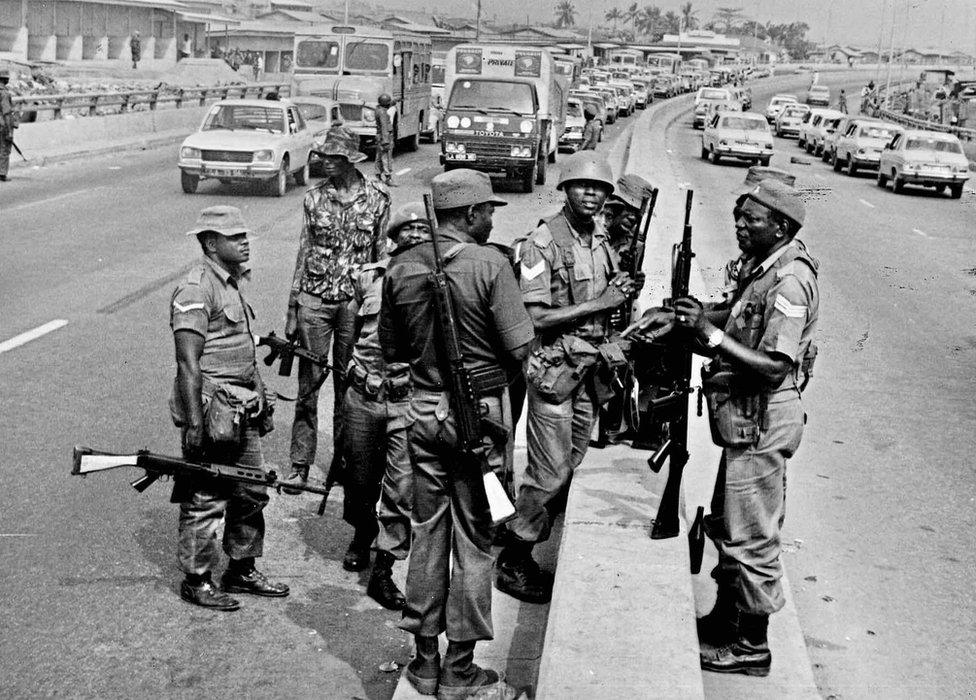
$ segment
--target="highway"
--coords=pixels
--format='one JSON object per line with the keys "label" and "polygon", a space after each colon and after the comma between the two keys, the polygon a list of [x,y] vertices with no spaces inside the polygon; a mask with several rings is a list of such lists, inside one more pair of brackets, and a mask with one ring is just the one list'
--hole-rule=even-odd
{"label": "highway", "polygon": [[[247,292],[261,332],[282,328],[300,224],[301,187],[278,199],[249,188],[204,184],[195,196],[180,192],[175,146],[22,170],[0,192],[0,371],[2,379],[0,480],[5,506],[0,512],[0,612],[6,624],[0,639],[0,686],[5,696],[67,695],[108,697],[251,696],[388,699],[397,675],[378,670],[385,661],[407,662],[408,648],[392,614],[364,596],[365,577],[345,572],[339,563],[352,530],[339,517],[340,491],[320,520],[314,498],[272,497],[263,570],[290,583],[293,595],[283,601],[246,598],[242,611],[228,615],[194,609],[179,600],[175,548],[176,512],[165,483],[139,495],[127,485],[138,473],[111,472],[82,480],[68,475],[71,447],[80,443],[107,450],[178,451],[166,404],[175,368],[166,307],[177,276],[199,253],[197,242],[184,236],[201,208],[214,204],[239,205],[252,226],[254,281]],[[792,171],[808,194],[808,220],[801,236],[822,263],[820,357],[805,402],[809,418],[802,448],[790,465],[785,543],[786,565],[819,690],[825,698],[966,696],[975,687],[972,577],[975,567],[976,497],[970,453],[974,422],[976,275],[972,238],[976,198],[970,186],[959,202],[917,189],[901,195],[879,189],[868,172],[851,178],[805,155],[792,140],[777,139],[773,165]],[[721,265],[736,252],[731,219],[732,191],[745,177],[746,165],[702,162],[688,111],[676,110],[662,134],[664,150],[648,169],[647,178],[669,184],[671,202],[678,202],[676,183],[696,189],[695,250],[707,283],[718,283]],[[554,169],[546,186],[531,194],[501,193],[512,205],[497,211],[494,238],[507,243],[559,204]],[[395,204],[416,200],[439,167],[436,146],[422,145],[420,151],[396,156]],[[285,405],[264,450],[270,462],[286,460],[291,408]],[[608,127],[601,151],[608,152],[635,122],[633,118]],[[270,384],[291,392],[295,383],[265,372]],[[771,92],[756,86],[755,109],[760,111]],[[661,207],[659,219],[678,220],[679,207]],[[15,348],[4,342],[32,331],[37,335]],[[329,463],[327,436],[317,463]],[[822,76],[833,87],[859,84]]]}

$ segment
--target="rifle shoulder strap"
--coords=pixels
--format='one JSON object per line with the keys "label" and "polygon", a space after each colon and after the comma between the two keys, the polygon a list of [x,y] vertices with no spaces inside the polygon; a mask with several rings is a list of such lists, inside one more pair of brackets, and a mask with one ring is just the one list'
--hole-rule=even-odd
{"label": "rifle shoulder strap", "polygon": [[568,221],[561,210],[547,219],[542,219],[539,224],[544,224],[549,228],[553,241],[560,252],[562,266],[567,269],[569,305],[575,305],[580,300],[586,298],[574,272],[575,262],[574,246],[576,242]]}

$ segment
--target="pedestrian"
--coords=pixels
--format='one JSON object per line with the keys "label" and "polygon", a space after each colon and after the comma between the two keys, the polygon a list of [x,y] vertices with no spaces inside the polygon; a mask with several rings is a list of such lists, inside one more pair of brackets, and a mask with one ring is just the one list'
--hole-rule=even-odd
{"label": "pedestrian", "polygon": [[692,337],[714,357],[703,377],[713,436],[724,449],[705,530],[718,549],[719,561],[712,573],[719,587],[714,610],[698,621],[702,669],[760,676],[769,674],[771,659],[767,633],[769,616],[785,606],[782,584],[781,532],[784,516],[786,465],[800,444],[805,418],[800,392],[815,355],[812,343],[819,314],[818,265],[797,236],[805,220],[805,209],[797,189],[777,179],[767,178],[748,185],[733,208],[737,241],[743,254],[731,303],[703,305],[693,299],[676,299],[673,310],[651,312],[641,324],[651,326],[671,323],[683,331],[682,338]]}
{"label": "pedestrian", "polygon": [[[507,526],[506,543],[498,559],[496,588],[526,602],[546,602],[551,596],[552,575],[542,571],[532,557],[533,545],[548,538],[556,506],[575,469],[586,454],[595,413],[593,371],[578,371],[586,360],[593,370],[598,347],[608,335],[611,311],[627,301],[634,287],[630,275],[620,272],[602,226],[594,219],[615,187],[609,163],[593,153],[580,153],[568,158],[556,188],[565,191],[566,199],[561,211],[541,221],[525,240],[517,242],[515,256],[519,264],[522,299],[532,319],[538,337],[535,350],[527,365],[528,396],[527,409],[528,463],[517,495],[516,516]],[[562,386],[558,396],[545,387]],[[573,377],[558,375],[562,370]]]}
{"label": "pedestrian", "polygon": [[178,60],[193,57],[193,43],[188,33],[184,33],[183,39],[180,51],[178,55]]}
{"label": "pedestrian", "polygon": [[[177,372],[170,404],[173,420],[181,430],[183,456],[188,459],[225,464],[239,464],[259,468],[264,466],[260,436],[268,430],[271,410],[257,366],[252,329],[253,315],[240,290],[249,277],[247,266],[249,259],[248,228],[236,206],[215,206],[204,209],[190,235],[196,236],[203,250],[203,258],[184,275],[171,296],[170,319],[176,350]],[[255,567],[255,560],[262,555],[265,529],[263,510],[268,501],[266,487],[201,476],[176,475],[171,500],[180,504],[178,559],[185,576],[180,588],[181,599],[199,606],[226,611],[238,610],[240,604],[229,593],[243,593],[269,597],[287,597],[289,586],[271,581]],[[223,548],[230,560],[218,591],[210,576],[216,560],[216,533],[223,520]],[[209,428],[220,423],[221,415],[234,417],[240,434],[230,437]],[[235,413],[235,404],[248,407],[242,420]]]}
{"label": "pedestrian", "polygon": [[132,69],[138,69],[138,63],[141,59],[141,39],[139,30],[136,30],[130,38],[130,50],[132,62]]}
{"label": "pedestrian", "polygon": [[388,186],[392,186],[392,155],[394,143],[393,120],[395,116],[395,109],[390,95],[384,93],[379,95],[375,112],[376,136],[376,157],[377,178]]}
{"label": "pedestrian", "polygon": [[585,123],[582,135],[582,140],[580,150],[596,150],[599,139],[599,124],[596,118],[596,113],[590,108],[584,108],[584,115]]}
{"label": "pedestrian", "polygon": [[10,156],[14,140],[14,131],[18,126],[17,116],[14,111],[11,94],[7,86],[10,78],[9,69],[0,67],[0,181],[6,181],[8,176]]}
{"label": "pedestrian", "polygon": [[255,81],[259,81],[263,78],[264,72],[264,68],[265,64],[263,52],[257,54],[255,61]]}
{"label": "pedestrian", "polygon": [[[401,610],[406,601],[392,579],[393,561],[405,559],[409,550],[412,477],[407,450],[407,431],[410,384],[409,365],[403,362],[386,364],[377,334],[382,297],[382,286],[390,256],[385,255],[380,261],[364,265],[356,279],[350,313],[355,317],[357,331],[347,372],[348,386],[343,404],[345,429],[344,520],[355,528],[357,542],[371,542],[376,555],[367,587],[367,594],[388,609]],[[394,211],[387,233],[390,242],[397,246],[408,246],[430,238],[422,203],[410,203]],[[351,549],[342,566],[348,570],[359,571],[369,567],[369,549]]]}
{"label": "pedestrian", "polygon": [[848,110],[846,94],[844,89],[841,89],[839,94],[838,101],[838,110],[846,115],[848,112]]}
{"label": "pedestrian", "polygon": [[[323,141],[313,145],[313,151],[321,156],[322,181],[307,191],[303,203],[304,216],[288,308],[285,333],[289,339],[297,338],[302,346],[315,353],[328,354],[331,344],[334,375],[333,440],[336,446],[334,453],[341,456],[343,375],[348,364],[355,319],[349,312],[349,301],[353,298],[356,278],[363,264],[379,261],[385,255],[390,198],[386,189],[374,180],[365,178],[355,166],[367,157],[357,150],[359,138],[339,126],[328,131]],[[298,391],[290,446],[291,472],[285,480],[305,484],[317,450],[319,389],[324,379],[323,369],[305,360],[299,360]],[[350,545],[351,550],[368,551],[373,537],[363,534]]]}
{"label": "pedestrian", "polygon": [[[416,656],[405,669],[407,678],[419,692],[443,699],[465,698],[488,686],[498,686],[499,675],[472,662],[477,641],[494,638],[491,616],[492,520],[483,488],[482,467],[459,447],[451,401],[437,310],[430,291],[430,275],[434,267],[432,243],[423,243],[394,252],[384,283],[379,335],[387,362],[409,362],[414,390],[410,404],[409,453],[414,477],[413,534],[406,585],[406,603],[400,627],[415,636]],[[431,187],[441,248],[458,324],[458,337],[466,369],[495,371],[517,365],[527,355],[534,333],[509,262],[495,249],[484,245],[491,231],[493,209],[506,203],[494,196],[488,174],[459,168],[433,177]],[[479,406],[486,416],[511,428],[506,412],[504,384],[482,391]],[[486,461],[495,471],[505,467],[507,445],[486,442]],[[445,631],[448,642],[442,668],[437,636]]]}

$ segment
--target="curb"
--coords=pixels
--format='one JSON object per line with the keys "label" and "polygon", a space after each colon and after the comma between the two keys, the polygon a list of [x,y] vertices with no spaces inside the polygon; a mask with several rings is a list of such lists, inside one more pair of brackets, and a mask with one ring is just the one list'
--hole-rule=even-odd
{"label": "curb", "polygon": [[107,143],[82,150],[65,152],[54,155],[43,155],[35,156],[26,161],[11,161],[11,169],[33,167],[44,167],[58,163],[74,161],[89,157],[95,157],[112,153],[127,152],[150,149],[181,142],[189,133],[181,131],[177,133],[173,133],[143,137],[135,140],[115,143]]}

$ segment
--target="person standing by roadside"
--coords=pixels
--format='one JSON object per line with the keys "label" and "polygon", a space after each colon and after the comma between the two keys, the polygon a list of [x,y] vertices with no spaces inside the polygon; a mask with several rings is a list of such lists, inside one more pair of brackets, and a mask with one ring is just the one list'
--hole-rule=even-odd
{"label": "person standing by roadside", "polygon": [[376,157],[377,178],[388,186],[393,186],[392,177],[392,155],[394,144],[393,120],[395,112],[391,96],[383,92],[378,98],[378,102],[375,110],[376,136]]}
{"label": "person standing by roadside", "polygon": [[138,69],[138,63],[141,59],[141,39],[139,30],[136,30],[130,38],[130,51],[132,62],[132,69]]}
{"label": "person standing by roadside", "polygon": [[181,47],[178,56],[178,60],[193,57],[193,43],[188,33],[184,33]]}
{"label": "person standing by roadside", "polygon": [[[324,180],[307,191],[303,204],[304,218],[289,301],[285,332],[288,339],[297,338],[302,346],[315,353],[327,354],[331,344],[334,391],[333,438],[338,450],[342,437],[343,374],[348,362],[354,328],[354,318],[349,312],[349,301],[353,298],[355,278],[364,264],[382,259],[386,248],[385,232],[389,214],[390,196],[384,186],[365,176],[354,166],[367,158],[357,150],[359,138],[340,127],[334,127],[312,148],[321,158]],[[324,378],[322,368],[300,359],[298,378],[299,397],[296,401],[290,452],[292,469],[285,482],[305,483],[317,450],[319,389]]]}
{"label": "person standing by roadside", "polygon": [[595,112],[589,108],[584,108],[584,115],[585,123],[582,135],[582,140],[580,150],[596,150],[599,139],[599,130]]}
{"label": "person standing by roadside", "polygon": [[[364,265],[356,280],[349,312],[355,316],[356,334],[347,373],[348,385],[344,401],[345,440],[344,519],[357,530],[342,565],[348,570],[359,571],[369,567],[369,542],[376,553],[366,593],[389,610],[403,609],[404,597],[392,579],[393,561],[405,559],[409,550],[412,477],[407,449],[407,432],[410,385],[409,365],[405,363],[385,363],[379,340],[378,327],[382,298],[382,286],[390,259],[385,255],[380,261]],[[411,203],[398,208],[392,216],[387,234],[391,243],[399,247],[413,245],[430,238],[422,203]]]}
{"label": "person standing by roadside", "polygon": [[847,99],[846,94],[844,89],[841,89],[839,93],[838,102],[838,110],[846,115],[848,112]]}
{"label": "person standing by roadside", "polygon": [[16,116],[14,112],[11,94],[8,88],[10,74],[8,69],[0,67],[0,181],[6,181],[8,176],[10,156],[14,139],[14,131],[18,126]]}
{"label": "person standing by roadside", "polygon": [[[441,336],[430,276],[434,268],[433,243],[422,243],[396,251],[385,276],[379,335],[387,362],[409,362],[413,384],[408,442],[414,482],[413,532],[401,628],[414,635],[417,654],[404,673],[418,692],[448,700],[466,698],[500,682],[498,674],[473,663],[476,642],[494,637],[491,617],[492,521],[482,479],[482,467],[473,456],[459,449]],[[527,355],[534,333],[509,261],[495,249],[484,245],[490,233],[494,208],[506,203],[493,195],[489,175],[464,168],[434,176],[430,185],[437,218],[439,243],[457,320],[458,340],[466,369],[496,371],[517,364]],[[511,430],[504,384],[482,390],[480,400],[485,415]],[[505,464],[507,445],[486,443],[488,467],[498,470]],[[445,631],[448,643],[442,668],[437,636]]]}
{"label": "person standing by roadside", "polygon": [[[556,506],[587,449],[595,413],[593,373],[598,347],[608,335],[611,311],[627,302],[634,287],[630,276],[620,271],[601,224],[594,219],[615,187],[611,169],[606,160],[593,153],[579,153],[566,160],[557,189],[565,190],[565,204],[558,213],[543,220],[517,247],[514,256],[519,265],[522,298],[538,336],[537,347],[527,365],[528,394],[527,411],[528,464],[518,492],[515,517],[507,526],[504,549],[499,553],[495,587],[524,602],[542,603],[551,599],[552,575],[542,571],[531,555],[534,545],[547,539]],[[575,370],[583,361],[590,365],[586,373]],[[558,374],[562,371],[574,375],[576,382]],[[558,395],[545,387],[561,386]]]}
{"label": "person standing by roadside", "polygon": [[[186,234],[196,236],[203,250],[203,259],[186,273],[173,292],[170,307],[170,321],[176,349],[177,372],[170,404],[173,421],[181,430],[183,455],[186,459],[264,467],[260,436],[269,429],[270,411],[263,383],[257,369],[252,331],[253,312],[242,296],[241,285],[250,277],[246,266],[249,260],[248,229],[237,207],[215,206],[203,210],[194,229]],[[245,593],[268,597],[287,597],[289,586],[271,581],[255,567],[255,558],[262,556],[265,525],[263,510],[269,498],[265,487],[205,477],[177,475],[170,501],[180,504],[178,558],[185,577],[180,588],[181,598],[197,606],[226,611],[239,609],[239,602],[227,593]],[[207,426],[218,423],[215,416],[231,405],[231,398],[244,404],[246,413],[237,436],[213,435]],[[223,548],[230,560],[219,591],[210,579],[215,557],[216,533],[223,519]]]}

